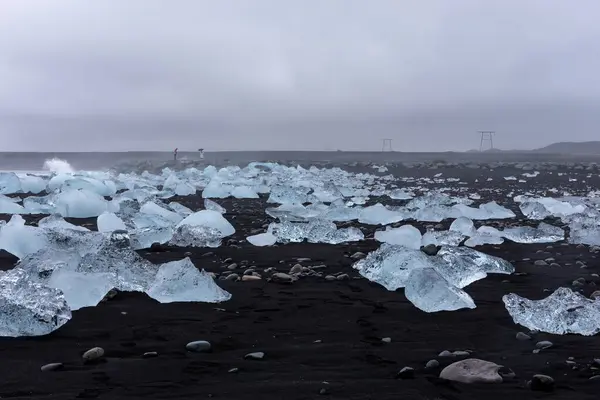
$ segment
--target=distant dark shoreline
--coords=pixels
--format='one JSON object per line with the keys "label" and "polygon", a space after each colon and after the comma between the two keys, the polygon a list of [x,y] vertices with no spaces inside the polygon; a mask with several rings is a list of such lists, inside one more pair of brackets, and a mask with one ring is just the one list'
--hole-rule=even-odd
{"label": "distant dark shoreline", "polygon": [[[354,162],[367,163],[411,163],[441,161],[450,163],[463,162],[468,163],[519,162],[600,162],[600,155],[579,155],[533,152],[508,152],[504,151],[492,152],[380,152],[338,151],[220,151],[218,152],[205,152],[203,161],[207,164],[222,165],[242,165],[255,161],[268,161],[286,163],[326,162],[336,166]],[[0,152],[0,170],[34,170],[41,169],[45,160],[55,158],[66,159],[75,169],[107,169],[123,163],[158,162],[173,161],[172,151],[126,151],[122,152]],[[179,151],[178,160],[199,160],[199,153],[191,151]]]}

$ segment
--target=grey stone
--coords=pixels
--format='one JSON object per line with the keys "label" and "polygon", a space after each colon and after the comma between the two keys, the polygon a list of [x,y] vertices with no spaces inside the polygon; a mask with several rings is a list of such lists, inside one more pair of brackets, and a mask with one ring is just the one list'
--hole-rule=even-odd
{"label": "grey stone", "polygon": [[259,276],[251,275],[243,275],[241,280],[245,282],[254,281],[258,281],[263,279]]}
{"label": "grey stone", "polygon": [[47,364],[41,367],[41,371],[44,372],[50,372],[59,370],[63,368],[64,367],[63,363],[49,363],[51,364]]}
{"label": "grey stone", "polygon": [[334,281],[338,279],[334,276],[332,275],[328,275],[324,277],[326,278],[325,279],[328,281]]}
{"label": "grey stone", "polygon": [[547,349],[552,347],[553,345],[553,343],[549,341],[540,341],[536,343],[536,348],[539,349]]}
{"label": "grey stone", "polygon": [[235,263],[230,264],[228,267],[227,265],[227,269],[232,270],[234,270],[238,268],[238,265]]}
{"label": "grey stone", "polygon": [[104,357],[105,352],[103,348],[99,347],[95,347],[86,351],[82,356],[83,361],[87,363],[87,362],[91,362],[96,361]]}
{"label": "grey stone", "polygon": [[299,264],[295,264],[290,270],[290,274],[299,274],[303,272],[303,266]]}
{"label": "grey stone", "polygon": [[386,338],[382,338],[381,341],[385,343],[391,343],[391,341],[392,341],[390,337],[384,337]]}
{"label": "grey stone", "polygon": [[550,376],[539,374],[535,374],[532,378],[528,383],[529,388],[534,391],[551,392],[554,390],[554,379]]}
{"label": "grey stone", "polygon": [[271,278],[274,282],[283,283],[291,283],[295,280],[294,279],[291,275],[283,273],[277,272],[279,273],[274,273],[271,277]]}
{"label": "grey stone", "polygon": [[350,279],[348,274],[340,274],[342,275],[338,275],[337,278],[338,281],[345,281]]}
{"label": "grey stone", "polygon": [[453,381],[465,383],[503,383],[503,378],[497,373],[502,366],[501,366],[494,363],[478,359],[466,359],[452,364],[443,369],[440,374],[440,378]]}
{"label": "grey stone", "polygon": [[547,261],[542,260],[536,260],[534,263],[534,265],[539,266],[546,266],[549,265],[545,262]]}
{"label": "grey stone", "polygon": [[437,356],[442,357],[452,357],[453,355],[450,351],[446,350],[445,350],[438,354],[440,355]]}
{"label": "grey stone", "polygon": [[518,332],[516,335],[516,339],[522,341],[531,340],[531,336],[528,335],[522,332]]}
{"label": "grey stone", "polygon": [[440,249],[441,248],[433,244],[430,244],[426,246],[422,246],[420,249],[422,252],[430,256],[435,256],[438,252]]}
{"label": "grey stone", "polygon": [[265,353],[263,352],[254,352],[252,353],[247,354],[243,357],[246,359],[255,360],[261,360],[265,357]]}
{"label": "grey stone", "polygon": [[437,360],[433,359],[429,361],[426,364],[425,368],[427,369],[431,369],[438,368],[440,364],[439,363]]}
{"label": "grey stone", "polygon": [[240,279],[239,275],[235,273],[230,273],[226,278],[226,280],[231,281],[236,281],[240,280]]}
{"label": "grey stone", "polygon": [[144,358],[153,358],[158,357],[158,353],[153,351],[154,352],[146,352],[141,356]]}
{"label": "grey stone", "polygon": [[186,349],[191,352],[207,352],[211,351],[212,345],[207,341],[201,340],[197,340],[199,341],[194,341],[190,342],[186,345]]}
{"label": "grey stone", "polygon": [[409,367],[404,367],[397,373],[396,377],[400,379],[410,379],[414,378],[415,372],[413,368]]}

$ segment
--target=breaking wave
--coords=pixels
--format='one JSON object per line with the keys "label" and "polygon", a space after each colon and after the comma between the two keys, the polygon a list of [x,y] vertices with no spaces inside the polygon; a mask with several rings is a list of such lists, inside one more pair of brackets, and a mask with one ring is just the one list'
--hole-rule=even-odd
{"label": "breaking wave", "polygon": [[74,171],[73,167],[66,161],[58,158],[52,158],[54,159],[49,159],[44,162],[43,169],[51,172],[58,173],[73,173]]}

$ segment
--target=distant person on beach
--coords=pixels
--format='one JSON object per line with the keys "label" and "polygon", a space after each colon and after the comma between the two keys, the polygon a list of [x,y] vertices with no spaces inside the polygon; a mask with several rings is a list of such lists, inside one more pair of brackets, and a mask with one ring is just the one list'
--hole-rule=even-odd
{"label": "distant person on beach", "polygon": [[178,148],[175,148],[173,152],[174,160],[175,162],[177,159]]}
{"label": "distant person on beach", "polygon": [[204,150],[205,149],[201,148],[198,150],[200,154],[200,159],[203,160],[204,158]]}

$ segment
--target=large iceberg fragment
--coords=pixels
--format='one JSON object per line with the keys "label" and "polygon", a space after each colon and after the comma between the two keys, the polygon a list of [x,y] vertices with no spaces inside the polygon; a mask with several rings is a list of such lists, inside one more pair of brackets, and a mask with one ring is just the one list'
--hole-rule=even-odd
{"label": "large iceberg fragment", "polygon": [[390,210],[380,203],[375,204],[375,205],[363,208],[360,213],[359,220],[360,223],[375,225],[385,225],[401,221],[407,217],[402,212]]}
{"label": "large iceberg fragment", "polygon": [[0,172],[0,194],[12,194],[20,192],[22,188],[20,179],[15,173],[11,172]]}
{"label": "large iceberg fragment", "polygon": [[411,225],[404,225],[398,228],[393,228],[387,227],[385,231],[377,231],[374,236],[376,240],[395,245],[400,245],[408,248],[417,249],[421,248],[422,236],[419,230]]}
{"label": "large iceberg fragment", "polygon": [[147,202],[140,207],[140,212],[146,214],[157,215],[170,221],[174,224],[176,224],[183,220],[183,217],[179,214],[175,212],[166,209],[153,202]]}
{"label": "large iceberg fragment", "polygon": [[64,217],[72,217],[79,218],[96,217],[106,211],[116,211],[113,206],[100,195],[92,191],[81,189],[72,189],[62,192],[57,195],[55,200],[57,212],[61,214]]}
{"label": "large iceberg fragment", "polygon": [[555,334],[576,334],[591,336],[600,333],[600,300],[591,300],[578,293],[574,292],[568,288],[561,287],[545,299],[539,300],[530,300],[519,296],[513,293],[503,296],[503,301],[514,322],[531,330]]}
{"label": "large iceberg fragment", "polygon": [[517,243],[549,243],[561,241],[565,239],[565,233],[563,229],[541,222],[538,227],[539,228],[527,227],[529,226],[508,228],[504,229],[501,233],[503,237]]}
{"label": "large iceberg fragment", "polygon": [[388,290],[392,291],[405,286],[411,269],[432,267],[429,257],[424,253],[418,250],[411,249],[401,246],[383,243],[378,249],[372,252],[368,253],[367,257],[357,262],[353,266],[360,274],[366,278],[383,286]]}
{"label": "large iceberg fragment", "polygon": [[118,290],[127,291],[145,291],[153,280],[157,270],[156,266],[140,256],[131,248],[130,238],[126,231],[114,231],[109,236],[95,253],[86,254],[82,259],[75,272],[84,273],[105,273],[110,274],[112,280],[111,285]]}
{"label": "large iceberg fragment", "polygon": [[259,198],[259,197],[255,190],[248,186],[237,186],[232,190],[231,195],[234,197],[238,199],[255,198]]}
{"label": "large iceberg fragment", "polygon": [[519,207],[523,215],[529,219],[538,220],[542,220],[551,215],[551,212],[547,210],[545,206],[539,202],[533,201],[527,201],[520,204]]}
{"label": "large iceberg fragment", "polygon": [[475,229],[474,224],[472,220],[466,217],[462,216],[454,220],[450,226],[448,230],[458,232],[465,236],[471,236],[475,234]]}
{"label": "large iceberg fragment", "polygon": [[0,249],[3,249],[19,258],[22,258],[29,254],[32,254],[47,246],[48,242],[43,232],[39,229],[35,227],[25,225],[24,219],[18,215],[13,215],[9,222],[0,229]]}
{"label": "large iceberg fragment", "polygon": [[409,301],[418,308],[426,312],[452,311],[465,308],[472,309],[476,307],[474,301],[467,293],[451,284],[445,279],[433,268],[421,268],[414,269],[410,272],[405,289],[405,295]]}
{"label": "large iceberg fragment", "polygon": [[230,299],[232,295],[219,287],[211,276],[203,270],[198,270],[188,257],[184,259],[163,264],[159,268],[154,280],[150,286],[147,292],[149,296],[162,303],[179,302],[208,302],[213,303],[226,301]]}
{"label": "large iceberg fragment", "polygon": [[126,226],[122,219],[115,214],[114,213],[104,212],[97,218],[97,227],[99,232],[112,232],[118,230],[127,230]]}
{"label": "large iceberg fragment", "polygon": [[84,307],[95,306],[99,303],[114,286],[114,278],[112,274],[108,273],[85,273],[75,272],[63,268],[54,270],[48,280],[47,286],[58,289],[62,292],[71,310],[77,310]]}
{"label": "large iceberg fragment", "polygon": [[21,191],[24,193],[28,193],[37,194],[43,192],[46,188],[47,184],[45,180],[41,177],[33,175],[26,174],[19,177],[21,184]]}
{"label": "large iceberg fragment", "polygon": [[60,290],[44,286],[29,279],[26,271],[16,268],[6,272],[0,272],[0,336],[18,337],[23,336],[39,336],[48,334],[64,325],[71,317],[71,312],[63,295]]}
{"label": "large iceberg fragment", "polygon": [[0,214],[23,214],[27,212],[24,207],[18,204],[10,198],[1,194],[0,195]]}
{"label": "large iceberg fragment", "polygon": [[180,222],[177,226],[178,227],[185,225],[194,226],[201,226],[214,229],[218,231],[222,237],[233,235],[235,232],[235,228],[219,212],[210,210],[202,210],[188,216]]}

